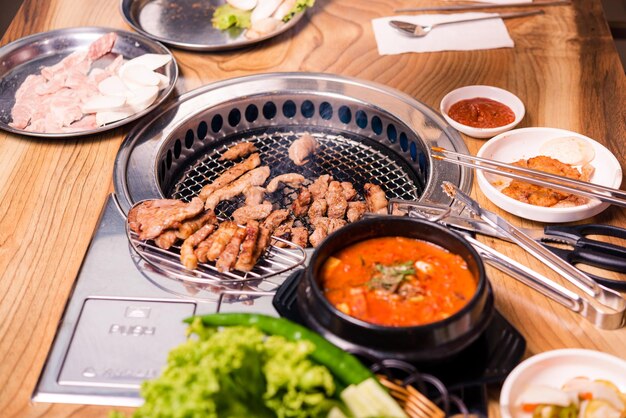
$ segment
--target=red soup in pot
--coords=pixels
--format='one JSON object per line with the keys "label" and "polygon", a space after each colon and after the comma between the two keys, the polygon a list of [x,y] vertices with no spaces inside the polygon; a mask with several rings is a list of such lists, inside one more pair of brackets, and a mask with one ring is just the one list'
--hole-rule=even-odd
{"label": "red soup in pot", "polygon": [[466,262],[463,258],[429,242],[403,237],[381,237],[363,241],[344,248],[327,259],[321,269],[322,286],[325,295],[332,305],[346,314],[364,321],[383,326],[415,326],[435,322],[446,318],[462,309],[475,294],[477,287],[477,280],[468,269]]}

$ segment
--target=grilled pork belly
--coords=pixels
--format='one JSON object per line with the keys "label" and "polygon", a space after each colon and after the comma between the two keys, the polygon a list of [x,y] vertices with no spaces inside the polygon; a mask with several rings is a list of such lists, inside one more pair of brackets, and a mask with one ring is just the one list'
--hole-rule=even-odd
{"label": "grilled pork belly", "polygon": [[207,199],[205,203],[205,210],[214,210],[217,205],[222,201],[231,199],[240,194],[249,186],[259,186],[263,184],[270,175],[270,170],[268,166],[263,166],[254,169],[246,173],[231,183],[221,188],[214,191]]}
{"label": "grilled pork belly", "polygon": [[272,204],[266,201],[265,203],[253,205],[249,205],[243,206],[237,209],[233,212],[232,216],[234,220],[237,224],[243,225],[247,223],[251,220],[261,220],[266,218],[272,211]]}
{"label": "grilled pork belly", "polygon": [[360,201],[355,201],[351,202],[348,202],[348,207],[346,215],[347,220],[351,223],[360,220],[363,216],[367,209],[367,205],[366,202]]}
{"label": "grilled pork belly", "polygon": [[219,256],[216,263],[216,268],[221,272],[226,272],[231,270],[234,266],[236,262],[240,250],[240,246],[243,240],[246,235],[246,228],[238,228],[229,242],[224,249],[224,250]]}
{"label": "grilled pork belly", "polygon": [[249,142],[241,142],[230,147],[220,156],[219,160],[222,161],[228,160],[232,161],[249,155],[258,150],[253,143]]}
{"label": "grilled pork belly", "polygon": [[200,197],[205,202],[213,192],[226,186],[248,172],[261,165],[259,153],[254,153],[240,163],[236,164],[227,170],[211,183],[203,187],[199,193],[198,197]]}
{"label": "grilled pork belly", "polygon": [[344,195],[344,189],[339,181],[332,181],[329,186],[328,190],[325,197],[328,205],[327,214],[329,218],[340,219],[344,217],[348,205],[346,199]]}
{"label": "grilled pork belly", "polygon": [[381,187],[377,185],[369,183],[365,183],[364,189],[368,212],[386,214],[387,210],[388,201],[386,197],[385,193]]}
{"label": "grilled pork belly", "polygon": [[302,187],[297,197],[292,204],[291,208],[293,213],[297,217],[302,217],[306,215],[312,202],[312,195],[310,191],[306,188]]}
{"label": "grilled pork belly", "polygon": [[144,240],[157,238],[165,230],[178,226],[180,222],[198,215],[202,210],[203,202],[197,197],[188,203],[178,200],[170,199],[148,200],[134,207],[129,211],[128,218],[129,226],[131,230],[139,234],[139,239]]}
{"label": "grilled pork belly", "polygon": [[305,181],[305,177],[299,174],[295,173],[287,173],[275,177],[271,180],[266,189],[269,193],[273,193],[277,191],[280,183],[287,185],[296,186],[301,184]]}
{"label": "grilled pork belly", "polygon": [[307,133],[303,133],[298,139],[293,142],[289,148],[288,153],[289,157],[296,165],[301,166],[305,164],[309,161],[309,157],[316,151],[318,144],[317,140],[314,137]]}
{"label": "grilled pork belly", "polygon": [[180,261],[186,268],[192,270],[197,268],[198,259],[193,249],[215,230],[216,225],[212,223],[203,226],[183,242],[180,252]]}

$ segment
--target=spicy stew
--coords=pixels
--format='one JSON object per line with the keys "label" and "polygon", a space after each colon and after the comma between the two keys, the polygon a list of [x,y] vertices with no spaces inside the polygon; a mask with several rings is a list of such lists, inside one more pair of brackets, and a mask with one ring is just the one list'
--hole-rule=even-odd
{"label": "spicy stew", "polygon": [[477,288],[477,280],[469,270],[463,258],[429,242],[403,237],[380,237],[363,241],[344,248],[327,259],[321,269],[321,283],[325,295],[332,305],[346,314],[367,322],[387,326],[413,326],[427,324],[444,319],[455,313],[465,306],[475,293]]}

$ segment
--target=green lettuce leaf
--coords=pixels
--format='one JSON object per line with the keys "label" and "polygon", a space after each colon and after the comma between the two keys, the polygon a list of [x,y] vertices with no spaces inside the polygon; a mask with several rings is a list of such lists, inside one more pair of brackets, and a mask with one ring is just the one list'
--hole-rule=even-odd
{"label": "green lettuce leaf", "polygon": [[[280,336],[267,336],[254,327],[236,326],[219,329],[204,327],[200,321],[194,321],[188,330],[194,334],[188,341],[170,351],[166,366],[159,378],[142,383],[141,394],[146,402],[134,412],[133,418],[239,418],[243,417],[272,418],[326,417],[328,413],[337,402],[333,397],[335,393],[335,384],[329,369],[311,361],[308,357],[315,347],[308,341],[291,342]],[[113,413],[110,417],[121,418],[123,414]]]}
{"label": "green lettuce leaf", "polygon": [[224,5],[217,7],[212,18],[212,26],[220,30],[225,30],[231,27],[248,28],[251,26],[251,11],[246,11],[238,9],[228,4],[224,4]]}
{"label": "green lettuce leaf", "polygon": [[313,6],[315,2],[315,0],[296,0],[296,2],[292,9],[284,16],[282,20],[285,22],[287,22],[297,13],[304,11],[305,9]]}

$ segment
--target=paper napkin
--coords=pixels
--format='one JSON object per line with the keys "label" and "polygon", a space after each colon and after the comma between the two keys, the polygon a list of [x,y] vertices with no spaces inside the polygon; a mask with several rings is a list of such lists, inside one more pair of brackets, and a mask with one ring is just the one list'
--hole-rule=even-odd
{"label": "paper napkin", "polygon": [[494,15],[487,13],[460,13],[458,14],[439,14],[407,15],[387,17],[372,20],[373,27],[379,53],[383,55],[390,55],[411,52],[425,52],[463,50],[475,50],[501,48],[512,48],[514,44],[502,19],[491,19],[474,22],[469,22],[439,26],[435,28],[423,38],[413,38],[405,35],[390,26],[388,22],[392,20],[398,20],[425,25],[446,21],[452,21]]}

